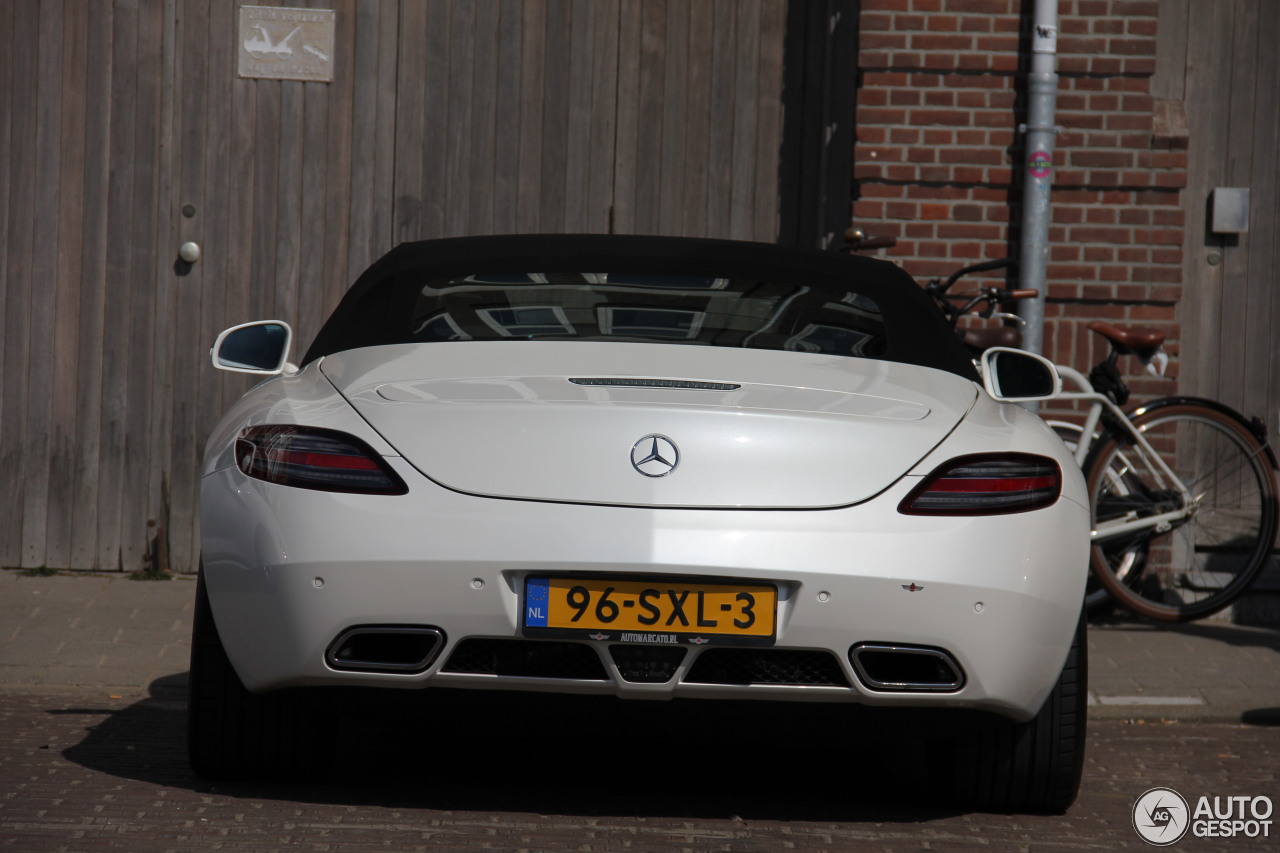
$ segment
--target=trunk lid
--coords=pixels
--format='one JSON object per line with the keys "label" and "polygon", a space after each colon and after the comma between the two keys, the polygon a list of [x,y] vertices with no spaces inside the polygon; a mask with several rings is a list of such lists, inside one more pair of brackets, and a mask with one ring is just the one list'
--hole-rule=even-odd
{"label": "trunk lid", "polygon": [[351,350],[326,357],[320,368],[357,411],[410,463],[438,484],[461,492],[498,498],[653,507],[810,509],[842,506],[866,500],[891,485],[949,434],[976,399],[976,384],[944,371],[889,362],[799,353],[654,344],[531,341],[409,344]]}

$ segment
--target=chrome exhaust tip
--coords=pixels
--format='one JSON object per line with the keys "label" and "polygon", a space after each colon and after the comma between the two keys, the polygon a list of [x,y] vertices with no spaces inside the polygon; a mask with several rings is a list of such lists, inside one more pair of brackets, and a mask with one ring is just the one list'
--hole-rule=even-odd
{"label": "chrome exhaust tip", "polygon": [[438,628],[421,626],[359,626],[344,631],[329,646],[325,654],[326,663],[332,669],[344,671],[414,673],[425,671],[432,663],[445,642],[445,635]]}
{"label": "chrome exhaust tip", "polygon": [[964,673],[957,661],[948,653],[937,648],[875,643],[860,643],[851,648],[849,654],[850,660],[860,680],[868,689],[878,692],[954,692],[964,686]]}

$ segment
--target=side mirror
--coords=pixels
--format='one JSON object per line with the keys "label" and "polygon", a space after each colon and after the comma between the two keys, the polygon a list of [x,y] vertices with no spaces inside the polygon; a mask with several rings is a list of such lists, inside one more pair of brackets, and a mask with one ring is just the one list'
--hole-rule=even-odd
{"label": "side mirror", "polygon": [[222,332],[216,340],[211,351],[213,366],[218,369],[240,373],[271,375],[296,372],[296,368],[286,362],[292,338],[292,331],[289,325],[281,321],[257,321],[232,327]]}
{"label": "side mirror", "polygon": [[1062,381],[1055,366],[1047,358],[1021,350],[1004,347],[995,347],[985,351],[981,358],[981,363],[984,386],[992,397],[1003,402],[1021,402],[1051,399],[1062,391]]}

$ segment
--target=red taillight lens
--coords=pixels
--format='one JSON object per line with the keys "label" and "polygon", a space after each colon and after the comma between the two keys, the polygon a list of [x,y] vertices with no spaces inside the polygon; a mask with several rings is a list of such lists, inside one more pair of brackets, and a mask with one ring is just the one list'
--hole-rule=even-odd
{"label": "red taillight lens", "polygon": [[1061,491],[1061,470],[1054,460],[1034,455],[1009,453],[966,456],[952,460],[932,473],[902,501],[899,507],[901,513],[923,515],[985,515],[1023,512],[1049,506],[1057,500]]}
{"label": "red taillight lens", "polygon": [[367,444],[352,436],[330,430],[297,426],[260,426],[246,429],[235,442],[236,462],[241,471],[250,476],[277,484],[309,489],[353,493],[399,495],[407,493],[407,486]]}

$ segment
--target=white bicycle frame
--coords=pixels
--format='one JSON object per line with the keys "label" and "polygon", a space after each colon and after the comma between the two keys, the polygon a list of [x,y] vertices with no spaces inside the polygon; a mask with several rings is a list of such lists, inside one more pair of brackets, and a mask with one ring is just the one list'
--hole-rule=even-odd
{"label": "white bicycle frame", "polygon": [[[1165,532],[1175,523],[1186,518],[1194,508],[1196,500],[1180,479],[1135,426],[1123,410],[1106,396],[1096,391],[1087,377],[1075,369],[1057,364],[1057,369],[1064,381],[1064,390],[1054,399],[1087,401],[1090,405],[1083,427],[1072,423],[1049,421],[1050,426],[1064,427],[1073,432],[1080,430],[1081,434],[1075,450],[1075,458],[1078,465],[1083,466],[1093,445],[1104,410],[1110,412],[1116,422],[1123,424],[1157,480],[1159,488],[1176,490],[1181,497],[1182,508],[1139,519],[1129,517],[1101,523],[1091,531],[1091,541],[1100,542],[1136,531],[1154,528],[1158,532]],[[1067,390],[1068,384],[1080,390]]]}

